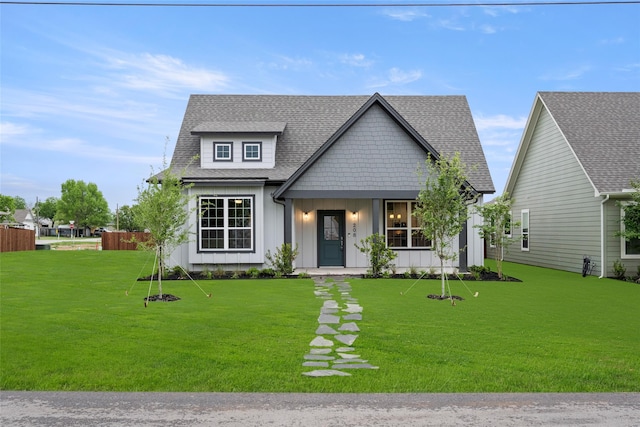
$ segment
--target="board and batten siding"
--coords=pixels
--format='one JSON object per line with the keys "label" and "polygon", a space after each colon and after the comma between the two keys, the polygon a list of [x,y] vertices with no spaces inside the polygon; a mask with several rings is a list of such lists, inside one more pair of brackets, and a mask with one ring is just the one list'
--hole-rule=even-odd
{"label": "board and batten siding", "polygon": [[[240,186],[216,187],[197,186],[189,189],[189,194],[192,198],[189,204],[191,215],[189,222],[191,226],[189,243],[175,249],[171,256],[171,265],[177,263],[192,271],[201,271],[205,265],[210,271],[220,266],[226,269],[232,269],[245,270],[252,266],[263,268],[265,261],[265,254],[267,250],[275,251],[284,241],[284,206],[275,203],[270,195],[275,191],[276,187],[264,186],[266,187]],[[254,210],[254,251],[250,252],[198,252],[198,213],[197,208],[198,196],[215,196],[253,196],[255,201]]]}
{"label": "board and batten siding", "polygon": [[[592,274],[600,274],[600,199],[594,196],[594,189],[567,143],[547,110],[543,109],[539,117],[511,196],[515,201],[513,207],[513,219],[520,222],[522,209],[529,209],[529,251],[521,251],[521,242],[517,241],[511,246],[505,256],[504,260],[576,272],[581,272],[583,256],[590,256],[597,264],[597,270]],[[522,228],[514,228],[514,237],[522,236]]]}

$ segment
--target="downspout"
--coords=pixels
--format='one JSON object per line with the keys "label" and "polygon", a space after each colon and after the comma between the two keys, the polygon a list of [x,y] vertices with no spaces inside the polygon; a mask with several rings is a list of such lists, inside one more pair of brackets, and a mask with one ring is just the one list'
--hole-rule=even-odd
{"label": "downspout", "polygon": [[606,243],[605,222],[604,215],[605,211],[604,207],[605,203],[609,200],[610,197],[608,193],[601,202],[600,210],[601,216],[601,225],[600,223],[601,231],[601,252],[600,256],[601,272],[600,279],[605,277],[606,273],[606,258],[605,249]]}

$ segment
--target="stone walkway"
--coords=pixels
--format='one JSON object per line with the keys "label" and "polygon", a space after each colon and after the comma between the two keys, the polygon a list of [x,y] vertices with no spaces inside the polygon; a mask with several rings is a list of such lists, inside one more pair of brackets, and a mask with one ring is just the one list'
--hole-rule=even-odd
{"label": "stone walkway", "polygon": [[359,328],[356,321],[362,320],[362,308],[356,299],[351,296],[351,286],[340,277],[335,277],[328,281],[321,277],[314,277],[315,286],[314,291],[316,297],[324,301],[318,320],[318,327],[315,332],[316,336],[310,343],[310,351],[304,357],[303,367],[318,368],[303,373],[303,375],[313,377],[342,376],[350,376],[351,374],[345,371],[356,369],[378,369],[355,352],[354,344],[358,337]]}

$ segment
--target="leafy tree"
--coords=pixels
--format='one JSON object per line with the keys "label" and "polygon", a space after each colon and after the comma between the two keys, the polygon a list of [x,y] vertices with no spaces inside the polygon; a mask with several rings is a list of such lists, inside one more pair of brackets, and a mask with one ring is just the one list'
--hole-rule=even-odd
{"label": "leafy tree", "polygon": [[640,180],[636,181],[631,181],[631,185],[634,190],[631,194],[631,203],[617,203],[624,211],[624,216],[623,220],[624,226],[624,230],[615,234],[618,236],[622,236],[625,240],[630,241],[633,239],[640,239]]}
{"label": "leafy tree", "polygon": [[52,228],[55,222],[54,220],[56,216],[59,199],[55,197],[49,197],[44,201],[38,201],[35,207],[37,211],[40,218],[47,218],[52,220]]}
{"label": "leafy tree", "polygon": [[166,166],[165,159],[163,172],[148,179],[146,188],[138,187],[137,207],[134,211],[134,221],[149,230],[151,238],[148,242],[139,242],[140,246],[146,249],[155,251],[158,259],[158,286],[160,299],[162,296],[162,277],[164,273],[166,263],[164,258],[170,253],[171,249],[189,241],[189,234],[186,225],[189,216],[188,203],[190,199],[186,191],[190,186],[184,186],[178,176],[174,174],[171,168]]}
{"label": "leafy tree", "polygon": [[13,197],[0,194],[0,221],[5,222],[11,222],[15,221],[14,217],[15,209],[16,209],[15,204],[15,200]]}
{"label": "leafy tree", "polygon": [[479,229],[480,236],[487,241],[491,242],[495,249],[494,256],[496,261],[497,273],[501,280],[503,276],[503,258],[504,252],[512,242],[517,240],[511,236],[511,227],[515,227],[519,226],[519,222],[512,223],[511,214],[512,207],[514,200],[509,197],[508,193],[505,193],[489,203],[476,207],[476,212],[480,214],[483,218],[483,224],[473,226]]}
{"label": "leafy tree", "polygon": [[425,236],[431,238],[433,250],[440,260],[442,288],[442,296],[445,297],[445,278],[444,263],[448,260],[456,260],[457,254],[452,251],[454,238],[462,231],[469,216],[466,206],[476,199],[473,190],[467,182],[466,173],[466,166],[461,162],[459,153],[455,153],[451,158],[443,156],[435,161],[430,155],[425,163],[425,170],[418,173],[425,178],[424,184],[417,198],[417,206],[413,213],[418,220],[422,231]]}
{"label": "leafy tree", "polygon": [[20,196],[16,196],[14,197],[15,205],[15,209],[27,209],[27,204],[24,198]]}
{"label": "leafy tree", "polygon": [[111,220],[111,216],[108,205],[102,194],[95,183],[86,184],[83,180],[77,181],[69,178],[62,186],[61,197],[58,202],[57,207],[57,219],[61,221],[75,221],[76,229],[85,228],[93,229],[107,224]]}
{"label": "leafy tree", "polygon": [[381,277],[383,272],[392,266],[391,262],[397,257],[397,253],[386,246],[386,240],[384,235],[378,234],[373,234],[360,241],[361,246],[354,244],[357,249],[368,256],[370,267],[369,273],[370,273],[372,277]]}
{"label": "leafy tree", "polygon": [[118,218],[118,228],[121,230],[130,231],[143,230],[144,226],[136,222],[136,216],[135,212],[139,206],[135,205],[131,206],[126,205],[122,205],[118,210],[116,214]]}

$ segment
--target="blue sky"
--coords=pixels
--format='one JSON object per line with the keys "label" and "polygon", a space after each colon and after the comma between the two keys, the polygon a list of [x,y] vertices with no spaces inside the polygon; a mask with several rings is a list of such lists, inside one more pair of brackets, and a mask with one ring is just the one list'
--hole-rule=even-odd
{"label": "blue sky", "polygon": [[30,204],[51,196],[60,197],[60,185],[69,178],[96,183],[111,207],[131,205],[143,180],[162,168],[163,155],[171,157],[188,98],[191,93],[223,94],[364,95],[465,95],[469,103],[498,194],[502,191],[536,91],[640,91],[640,4],[616,5],[445,7],[395,6],[388,0],[376,7],[135,7],[19,5],[0,4],[1,34],[0,151],[2,195],[21,196]]}

